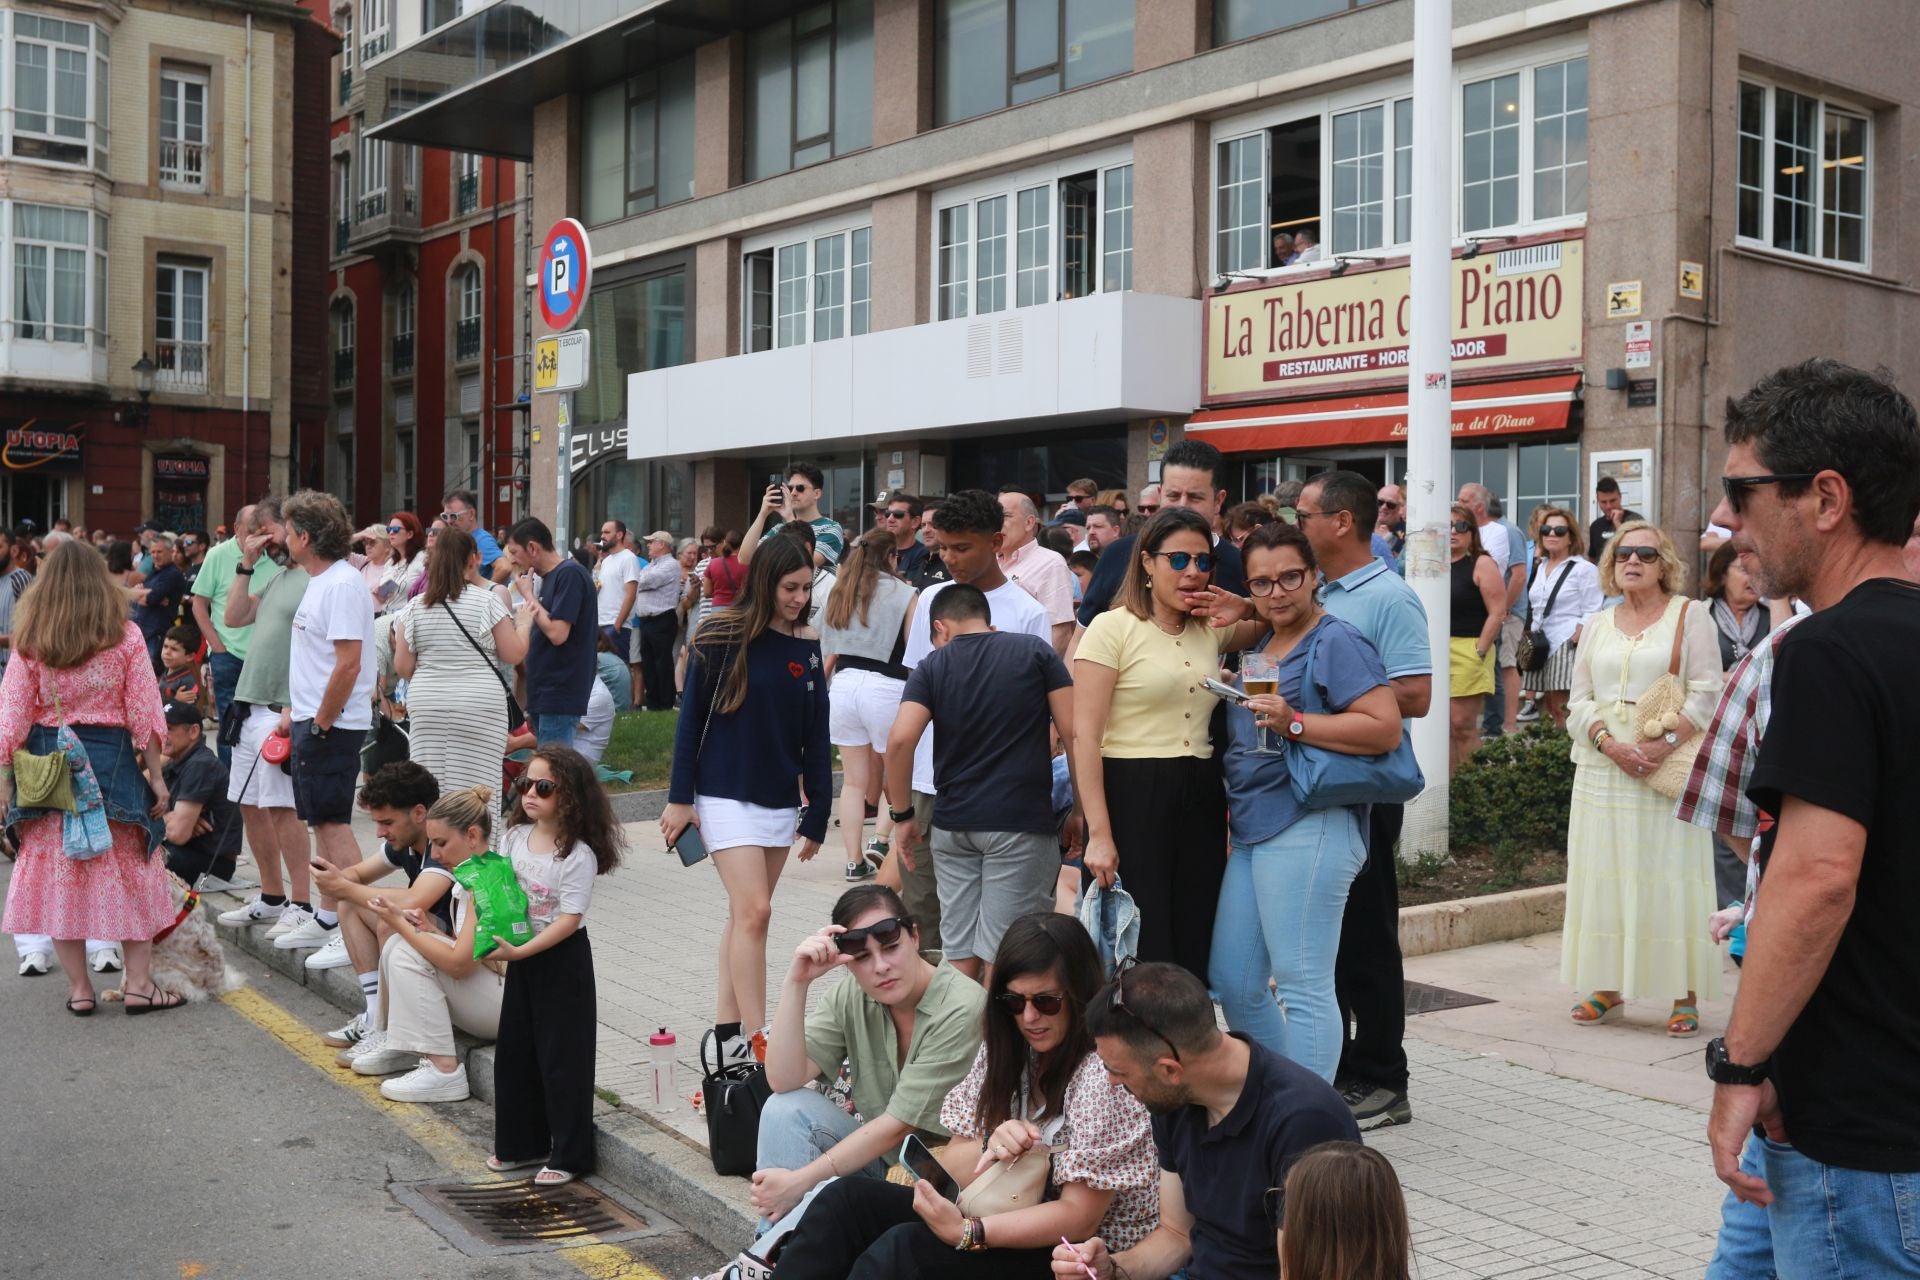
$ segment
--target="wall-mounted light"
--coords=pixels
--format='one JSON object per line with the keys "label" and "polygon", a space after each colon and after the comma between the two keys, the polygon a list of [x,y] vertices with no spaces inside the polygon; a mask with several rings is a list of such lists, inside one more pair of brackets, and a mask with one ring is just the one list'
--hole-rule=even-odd
{"label": "wall-mounted light", "polygon": [[1212,287],[1216,292],[1225,290],[1236,280],[1264,280],[1265,276],[1243,271],[1224,271],[1215,275],[1212,280]]}
{"label": "wall-mounted light", "polygon": [[1491,243],[1506,243],[1512,241],[1515,237],[1508,235],[1468,237],[1466,241],[1466,247],[1461,256],[1461,260],[1470,260],[1479,256],[1482,246]]}
{"label": "wall-mounted light", "polygon": [[139,403],[131,409],[135,424],[143,425],[148,421],[150,398],[154,388],[154,374],[157,368],[147,353],[143,352],[140,358],[131,368],[135,378],[135,387],[139,395]]}
{"label": "wall-mounted light", "polygon": [[1342,277],[1355,262],[1364,261],[1364,259],[1353,258],[1338,256],[1334,260],[1329,273],[1331,277]]}

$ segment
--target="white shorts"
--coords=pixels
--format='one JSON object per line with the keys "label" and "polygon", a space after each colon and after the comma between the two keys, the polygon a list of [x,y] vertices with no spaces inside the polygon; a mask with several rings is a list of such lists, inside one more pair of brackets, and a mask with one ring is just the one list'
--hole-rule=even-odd
{"label": "white shorts", "polygon": [[262,808],[295,808],[292,777],[279,766],[261,759],[260,754],[266,739],[279,724],[281,713],[265,705],[251,705],[243,726],[239,744],[233,750],[231,759],[228,800],[238,803]]}
{"label": "white shorts", "polygon": [[865,669],[845,668],[836,671],[830,684],[830,740],[833,746],[867,746],[883,752],[901,701],[904,681]]}
{"label": "white shorts", "polygon": [[797,808],[767,808],[727,798],[696,796],[694,807],[702,838],[710,852],[748,846],[767,848],[787,848],[794,844],[799,817]]}

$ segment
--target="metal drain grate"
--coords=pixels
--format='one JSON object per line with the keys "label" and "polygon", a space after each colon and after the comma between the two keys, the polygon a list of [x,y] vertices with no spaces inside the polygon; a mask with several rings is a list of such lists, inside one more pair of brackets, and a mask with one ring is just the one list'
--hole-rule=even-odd
{"label": "metal drain grate", "polygon": [[500,1182],[443,1182],[394,1185],[392,1192],[464,1252],[476,1256],[549,1250],[588,1240],[612,1243],[650,1232],[648,1220],[590,1184],[578,1181],[556,1188],[536,1188],[529,1179]]}
{"label": "metal drain grate", "polygon": [[1405,1014],[1415,1015],[1491,1003],[1495,1003],[1494,999],[1411,981],[1403,981]]}

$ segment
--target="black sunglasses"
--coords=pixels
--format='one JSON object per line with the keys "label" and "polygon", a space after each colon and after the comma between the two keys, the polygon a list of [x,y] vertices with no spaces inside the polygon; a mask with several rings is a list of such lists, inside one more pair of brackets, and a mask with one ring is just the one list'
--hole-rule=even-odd
{"label": "black sunglasses", "polygon": [[1179,1050],[1173,1041],[1144,1018],[1127,1006],[1124,1000],[1124,978],[1137,962],[1130,959],[1119,966],[1116,972],[1113,993],[1109,1007],[1110,1011],[1117,1011],[1125,1014],[1141,1027],[1163,1041],[1168,1047],[1176,1062],[1181,1061]]}
{"label": "black sunglasses", "polygon": [[857,958],[867,955],[866,941],[870,938],[879,945],[882,950],[891,950],[911,925],[907,917],[889,917],[862,928],[849,930],[833,936],[835,947],[843,954]]}
{"label": "black sunglasses", "polygon": [[1191,563],[1201,573],[1210,573],[1213,569],[1217,558],[1211,553],[1165,552],[1156,554],[1167,561],[1171,568],[1177,572],[1185,572]]}
{"label": "black sunglasses", "polygon": [[1552,525],[1554,526],[1543,526],[1540,531],[1541,536],[1565,537],[1570,535],[1571,529],[1566,526]]}
{"label": "black sunglasses", "polygon": [[996,999],[1016,1018],[1023,1015],[1030,1002],[1041,1015],[1050,1017],[1058,1015],[1064,1006],[1064,996],[1054,993],[1042,994],[1030,997],[1009,991],[998,995]]}
{"label": "black sunglasses", "polygon": [[1616,558],[1627,559],[1636,559],[1644,563],[1652,564],[1661,558],[1661,551],[1659,547],[1639,545],[1640,546],[1620,546],[1615,549]]}
{"label": "black sunglasses", "polygon": [[552,796],[559,786],[553,779],[545,778],[535,780],[523,774],[514,779],[513,786],[515,791],[523,794],[529,790],[534,791],[539,797],[546,798]]}
{"label": "black sunglasses", "polygon": [[1733,512],[1740,514],[1749,491],[1756,487],[1773,484],[1785,484],[1798,485],[1805,484],[1816,478],[1818,473],[1780,473],[1776,474],[1722,477],[1723,492]]}
{"label": "black sunglasses", "polygon": [[1157,513],[1160,509],[1159,505],[1149,504],[1142,504],[1137,509],[1140,513],[1149,515]]}
{"label": "black sunglasses", "polygon": [[1274,578],[1257,578],[1248,580],[1247,585],[1249,593],[1254,596],[1264,597],[1272,594],[1277,585],[1283,592],[1290,593],[1296,591],[1306,582],[1308,575],[1307,570],[1297,569],[1284,570]]}
{"label": "black sunglasses", "polygon": [[1450,526],[1452,531],[1456,533],[1469,533],[1473,531],[1476,526],[1470,522],[1460,521],[1453,521]]}

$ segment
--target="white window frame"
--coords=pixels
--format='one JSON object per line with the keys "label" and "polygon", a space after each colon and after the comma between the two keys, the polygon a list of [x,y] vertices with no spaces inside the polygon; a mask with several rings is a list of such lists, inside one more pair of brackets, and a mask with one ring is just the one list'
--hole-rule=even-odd
{"label": "white window frame", "polygon": [[[1016,311],[1022,306],[1021,229],[1021,193],[1045,188],[1048,215],[1045,266],[1025,269],[1030,306],[1060,301],[1062,216],[1059,184],[1063,179],[1090,172],[1095,173],[1095,206],[1090,217],[1100,239],[1095,261],[1090,265],[1095,292],[1106,292],[1106,221],[1110,171],[1134,164],[1131,144],[1049,162],[1045,165],[936,191],[932,204],[930,259],[929,321],[941,321],[941,290],[959,282],[944,281],[941,253],[941,213],[964,204],[969,206],[964,275],[967,306],[944,319],[972,319],[979,315]],[[1006,212],[1003,236],[1004,272],[992,278],[1003,280],[1005,305],[987,313],[978,312],[978,264],[980,260],[980,205],[1004,197]],[[1032,294],[1035,281],[1042,283],[1036,298]]]}
{"label": "white window frame", "polygon": [[[1841,270],[1870,274],[1873,258],[1873,225],[1875,186],[1876,119],[1872,111],[1842,97],[1809,91],[1742,72],[1737,83],[1765,90],[1761,144],[1761,234],[1758,238],[1738,233],[1737,196],[1739,188],[1738,149],[1738,88],[1735,100],[1736,124],[1735,176],[1736,196],[1736,243],[1743,248]],[[1811,183],[1814,254],[1776,246],[1773,242],[1776,167],[1775,160],[1776,93],[1783,90],[1814,102],[1816,108],[1813,131],[1815,161],[1825,169],[1825,128],[1829,110],[1864,121],[1865,139],[1862,191],[1862,259],[1857,262],[1824,254],[1826,203],[1824,174]]]}
{"label": "white window frame", "polygon": [[[84,22],[47,14],[12,11],[5,14],[5,42],[0,51],[0,130],[4,135],[0,155],[17,162],[63,168],[105,170],[110,149],[110,37],[105,31]],[[82,130],[78,137],[54,130],[58,70],[56,51],[79,52],[86,70],[83,117],[59,116],[59,120],[79,120]],[[46,98],[40,111],[30,113],[46,117],[47,130],[30,130],[20,127],[18,55],[23,45],[45,51]],[[85,47],[21,34],[18,21],[23,18],[45,19],[85,28],[90,36]],[[75,161],[17,153],[16,146],[21,138],[84,148],[85,158]]]}
{"label": "white window frame", "polygon": [[364,132],[365,121],[363,116],[356,118],[354,137],[356,149],[356,167],[359,174],[353,219],[356,223],[382,216],[387,212],[388,144],[385,140],[367,136]]}
{"label": "white window frame", "polygon": [[[741,251],[742,324],[741,353],[753,353],[752,279],[749,259],[770,250],[773,258],[770,351],[866,333],[871,324],[872,274],[871,267],[872,209],[862,208],[807,224],[743,239]],[[798,269],[798,274],[784,278],[792,287],[787,298],[799,301],[799,310],[782,311],[782,263]],[[838,270],[822,272],[822,243],[838,241]],[[855,235],[865,232],[866,259],[858,257]],[[838,303],[831,301],[834,275],[838,275]],[[822,332],[833,327],[831,319],[837,310],[839,318],[838,332]],[[783,341],[782,322],[789,323],[788,339]]]}
{"label": "white window frame", "polygon": [[[16,200],[0,203],[0,277],[5,281],[0,293],[0,309],[4,309],[6,335],[12,341],[61,344],[71,347],[104,346],[106,338],[105,280],[107,267],[105,217],[71,206]],[[38,269],[45,273],[47,317],[37,325],[45,334],[23,337],[16,293],[19,287],[18,247],[36,247],[45,251],[44,264]],[[21,236],[16,233],[15,208],[25,206],[53,208],[86,216],[89,239],[78,241],[54,241]],[[80,325],[63,324],[55,317],[57,258],[58,251],[81,254],[84,265]],[[56,336],[55,329],[78,331],[79,336]]]}
{"label": "white window frame", "polygon": [[417,288],[410,279],[402,282],[395,294],[395,314],[394,337],[412,337],[416,336],[417,314]]}
{"label": "white window frame", "polygon": [[[210,350],[209,335],[213,277],[210,261],[169,260],[155,263],[154,326],[155,358],[160,367],[155,372],[155,389],[162,392],[203,393],[210,389]],[[191,276],[198,276],[200,281],[201,312],[197,337],[188,335],[180,300],[186,295],[181,284]],[[157,304],[160,293],[158,274],[171,271],[175,302],[174,335],[163,337]],[[179,357],[198,347],[199,366],[198,373],[184,366],[192,361],[183,362]],[[169,369],[163,356],[164,343],[175,348],[175,366]]]}
{"label": "white window frame", "polygon": [[459,268],[457,284],[459,291],[458,319],[463,322],[480,320],[483,312],[483,290],[482,273],[476,264],[470,262]]}
{"label": "white window frame", "polygon": [[360,0],[362,35],[362,61],[368,65],[388,50],[389,42],[388,0]]}
{"label": "white window frame", "polygon": [[[162,67],[160,89],[161,111],[156,123],[159,151],[158,170],[160,185],[169,190],[198,193],[206,192],[208,166],[211,156],[209,141],[210,76],[205,72],[172,67]],[[198,137],[191,136],[187,115],[190,89],[197,89],[199,97]],[[176,101],[174,137],[167,135],[165,105],[171,86]],[[174,149],[173,162],[169,164],[169,147]]]}
{"label": "white window frame", "polygon": [[[1536,234],[1586,226],[1586,212],[1543,219],[1533,218],[1533,72],[1539,68],[1579,58],[1589,58],[1589,91],[1591,103],[1592,63],[1586,35],[1576,34],[1457,61],[1453,67],[1452,192],[1450,203],[1450,239],[1458,247],[1468,238]],[[1287,268],[1246,269],[1245,274],[1261,276],[1325,269],[1332,261],[1333,117],[1373,106],[1382,107],[1387,166],[1384,178],[1385,204],[1381,248],[1349,251],[1339,256],[1357,259],[1404,256],[1410,242],[1397,239],[1394,214],[1395,102],[1412,95],[1411,73],[1340,91],[1294,99],[1288,103],[1216,122],[1211,131],[1208,164],[1208,274],[1220,273],[1218,207],[1221,144],[1317,115],[1321,120],[1320,201],[1321,256],[1316,261]],[[1521,77],[1519,223],[1463,232],[1462,174],[1463,168],[1462,120],[1465,85],[1516,72]],[[1271,167],[1263,162],[1260,206],[1270,208]]]}

